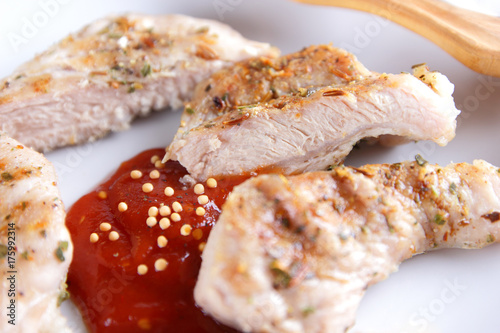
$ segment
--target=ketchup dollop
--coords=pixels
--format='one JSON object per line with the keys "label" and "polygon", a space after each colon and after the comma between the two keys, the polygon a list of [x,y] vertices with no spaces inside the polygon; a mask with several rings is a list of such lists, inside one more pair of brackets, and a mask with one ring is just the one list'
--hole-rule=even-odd
{"label": "ketchup dollop", "polygon": [[243,181],[245,177],[229,177],[214,179],[192,186],[181,180],[188,173],[178,162],[160,163],[165,149],[153,149],[141,153],[130,160],[123,163],[111,178],[75,203],[68,213],[66,223],[70,231],[74,245],[74,257],[68,273],[68,289],[88,328],[93,332],[231,332],[235,331],[218,323],[196,306],[193,296],[193,292],[201,262],[201,255],[208,236],[221,211],[221,207],[233,187]]}

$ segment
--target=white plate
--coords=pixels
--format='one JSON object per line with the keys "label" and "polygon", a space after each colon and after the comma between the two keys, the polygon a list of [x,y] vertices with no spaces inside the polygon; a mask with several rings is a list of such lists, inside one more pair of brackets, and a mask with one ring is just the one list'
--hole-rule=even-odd
{"label": "white plate", "polygon": [[[455,85],[455,102],[462,112],[459,118],[456,138],[445,148],[426,142],[409,144],[391,149],[377,147],[358,149],[347,159],[346,164],[384,163],[412,159],[417,152],[432,163],[471,162],[475,159],[484,159],[500,167],[500,154],[498,147],[500,140],[500,79],[480,75],[466,68],[435,45],[414,33],[373,15],[346,9],[310,6],[282,0],[265,1],[223,0],[199,1],[156,1],[41,0],[37,2],[0,2],[0,76],[6,76],[18,65],[66,35],[96,18],[112,13],[129,12],[160,13],[178,13],[220,20],[232,26],[248,37],[276,45],[285,53],[296,51],[307,45],[331,42],[352,52],[370,69],[381,72],[394,72],[409,71],[413,64],[425,62],[433,69],[444,73]],[[500,325],[500,291],[497,282],[500,278],[500,245],[494,245],[479,251],[447,250],[418,256],[402,264],[400,270],[385,281],[369,289],[360,307],[355,332],[497,332]],[[65,204],[68,208],[80,197],[105,179],[125,160],[148,148],[167,146],[172,138],[178,124],[180,113],[162,112],[134,122],[130,130],[111,135],[93,144],[57,150],[47,155],[58,170],[60,187]],[[499,3],[495,0],[473,2],[473,8],[487,8],[500,12]],[[76,331],[85,332],[78,322],[78,315],[65,305]],[[23,28],[27,21],[37,20],[39,27],[28,33]],[[14,35],[22,38],[13,41]]]}

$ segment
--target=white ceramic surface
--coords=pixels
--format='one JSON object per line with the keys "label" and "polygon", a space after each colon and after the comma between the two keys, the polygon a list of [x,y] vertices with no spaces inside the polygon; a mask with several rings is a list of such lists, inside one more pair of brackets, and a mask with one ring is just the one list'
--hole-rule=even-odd
{"label": "white ceramic surface", "polygon": [[[208,0],[170,1],[148,0],[137,1],[57,0],[15,1],[0,0],[0,77],[8,75],[12,69],[49,45],[96,18],[113,13],[129,12],[160,13],[178,13],[220,20],[232,26],[250,38],[271,43],[281,48],[283,53],[293,52],[307,45],[319,43],[332,43],[353,52],[368,68],[381,72],[394,72],[409,71],[413,64],[425,62],[433,69],[444,73],[455,85],[454,101],[462,112],[459,118],[456,138],[445,148],[427,142],[413,143],[391,149],[376,147],[363,148],[350,155],[345,164],[352,165],[391,162],[412,159],[417,152],[432,163],[471,162],[475,159],[484,159],[500,167],[500,79],[480,75],[466,68],[435,45],[410,31],[373,15],[346,9],[310,6],[283,0]],[[500,332],[500,290],[496,283],[500,278],[500,244],[476,251],[446,250],[418,256],[402,264],[399,271],[384,282],[370,288],[359,310],[357,323],[352,332],[492,332]],[[105,179],[125,160],[146,149],[166,146],[171,140],[178,125],[180,112],[160,112],[134,122],[130,130],[113,134],[93,144],[62,149],[46,154],[58,169],[60,186],[65,204],[68,208],[80,197]],[[498,0],[464,1],[468,6],[500,13],[500,6]],[[23,24],[41,17],[43,12],[48,13],[37,29],[29,35],[23,35]],[[65,308],[76,332],[84,332],[75,310],[66,303]]]}

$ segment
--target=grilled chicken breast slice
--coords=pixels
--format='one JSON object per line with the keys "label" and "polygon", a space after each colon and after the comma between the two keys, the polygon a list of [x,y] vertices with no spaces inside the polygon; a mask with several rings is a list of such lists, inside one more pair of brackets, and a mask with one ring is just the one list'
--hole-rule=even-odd
{"label": "grilled chicken breast slice", "polygon": [[379,74],[341,84],[318,88],[312,88],[301,94],[282,96],[268,103],[235,108],[188,131],[170,145],[165,158],[179,161],[195,179],[203,180],[209,177],[230,174],[242,174],[256,171],[278,171],[285,174],[289,174],[326,169],[329,165],[340,164],[359,140],[369,137],[398,136],[413,140],[432,140],[443,146],[454,137],[458,112],[452,99],[453,86],[444,75],[430,71],[423,65],[414,69],[418,77],[411,74]]}
{"label": "grilled chicken breast slice", "polygon": [[369,76],[373,74],[358,61],[354,55],[342,49],[333,47],[329,45],[315,45],[304,48],[300,51],[277,58],[273,58],[264,56],[251,58],[238,62],[233,65],[218,71],[197,85],[193,98],[185,107],[181,120],[181,125],[175,138],[181,138],[184,133],[206,121],[210,120],[227,112],[236,107],[268,102],[281,96],[296,93],[305,93],[306,89],[322,87],[334,84],[343,84]]}
{"label": "grilled chicken breast slice", "polygon": [[208,77],[211,73],[239,60],[260,55],[277,56],[278,51],[269,45],[248,40],[226,25],[214,21],[177,15],[154,16],[131,14],[100,19],[58,43],[15,70],[13,74],[0,82],[0,131],[4,131],[12,137],[37,150],[46,151],[59,146],[81,143],[101,137],[110,131],[125,130],[134,117],[148,114],[152,110],[159,110],[167,107],[178,108],[191,98],[196,83]]}
{"label": "grilled chicken breast slice", "polygon": [[337,167],[332,172],[317,172],[288,177],[277,175],[262,175],[252,179],[235,188],[223,207],[221,216],[210,235],[203,253],[202,265],[195,291],[195,299],[202,308],[223,323],[245,332],[345,332],[354,322],[356,309],[367,287],[386,278],[404,260],[424,251],[445,248],[481,248],[500,239],[500,176],[497,168],[483,161],[475,161],[472,165],[464,163],[450,165],[446,167],[412,162],[388,165],[369,165],[361,168]]}
{"label": "grilled chicken breast slice", "polygon": [[[53,166],[44,156],[22,145],[4,134],[0,133],[0,252],[0,266],[1,282],[0,303],[4,314],[0,323],[0,332],[65,332],[69,330],[59,308],[59,304],[65,297],[65,283],[67,271],[72,258],[73,248],[69,233],[65,226],[65,211],[56,183],[56,174]],[[9,316],[11,304],[14,304],[14,318]],[[8,322],[13,319],[13,324]]]}

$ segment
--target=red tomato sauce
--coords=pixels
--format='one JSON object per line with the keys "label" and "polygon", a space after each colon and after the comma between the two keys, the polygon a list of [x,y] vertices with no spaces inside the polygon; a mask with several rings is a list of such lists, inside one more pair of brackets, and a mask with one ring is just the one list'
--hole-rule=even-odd
{"label": "red tomato sauce", "polygon": [[[187,187],[178,180],[188,173],[179,163],[170,160],[165,165],[154,161],[164,155],[164,149],[152,149],[144,152],[122,164],[114,175],[107,181],[75,203],[68,213],[66,223],[70,231],[74,245],[74,258],[68,273],[68,289],[73,300],[82,314],[84,321],[91,332],[213,332],[237,332],[218,323],[195,305],[193,292],[201,262],[201,254],[209,233],[220,213],[220,208],[233,187],[243,181],[245,177],[229,177],[217,179],[217,187],[210,187],[204,181],[202,194],[196,194],[192,186]],[[170,196],[164,191],[168,186],[175,192]],[[134,169],[143,174],[135,179],[137,172],[131,173]],[[202,200],[208,198],[207,204]]]}

